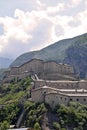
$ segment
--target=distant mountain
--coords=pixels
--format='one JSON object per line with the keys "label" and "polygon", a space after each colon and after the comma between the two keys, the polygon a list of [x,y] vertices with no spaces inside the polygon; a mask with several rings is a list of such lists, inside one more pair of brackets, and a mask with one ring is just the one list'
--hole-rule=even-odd
{"label": "distant mountain", "polygon": [[8,68],[10,64],[11,64],[13,60],[8,58],[0,57],[0,69],[4,68]]}
{"label": "distant mountain", "polygon": [[87,33],[70,39],[65,39],[57,42],[53,44],[38,51],[34,51],[26,53],[18,57],[11,65],[12,66],[19,66],[28,61],[34,58],[43,59],[41,60],[48,61],[54,61],[58,62],[67,63],[73,66],[75,70],[75,73],[79,73],[82,79],[83,78],[87,76]]}

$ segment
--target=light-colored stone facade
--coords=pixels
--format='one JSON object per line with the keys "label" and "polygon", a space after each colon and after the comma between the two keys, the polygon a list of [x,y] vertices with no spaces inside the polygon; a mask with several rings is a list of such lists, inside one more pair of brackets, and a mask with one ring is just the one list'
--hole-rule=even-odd
{"label": "light-colored stone facade", "polygon": [[[56,63],[56,62],[49,61],[45,62],[41,60],[37,59],[34,59],[30,60],[31,61],[25,63],[22,65],[18,67],[14,67],[10,68],[10,69],[9,73],[6,73],[5,71],[5,81],[7,80],[8,82],[8,77],[10,81],[10,77],[12,80],[13,76],[15,78],[23,78],[27,76],[34,75],[32,74],[37,74],[39,78],[47,80],[45,79],[53,80],[51,79],[55,80],[62,79],[62,78],[69,79],[70,76],[72,77],[70,79],[75,80],[75,78],[73,76],[74,70],[73,72],[73,67],[69,65]],[[65,75],[68,75],[64,77],[63,77],[65,73]]]}
{"label": "light-colored stone facade", "polygon": [[83,80],[77,81],[74,75],[73,67],[72,67],[68,65],[63,64],[59,64],[55,62],[51,61],[45,62],[41,60],[37,59],[32,59],[32,60],[18,67],[13,67],[8,71],[5,72],[6,76],[4,80],[3,79],[4,83],[6,80],[7,82],[12,80],[13,78],[17,78],[21,79],[27,77],[27,76],[31,76],[34,81],[34,88],[31,92],[31,97],[32,101],[37,102],[43,102],[47,103],[53,108],[58,104],[63,104],[68,105],[70,101],[73,101],[78,102],[83,104],[87,104],[87,81]]}
{"label": "light-colored stone facade", "polygon": [[83,89],[57,89],[50,87],[45,86],[32,90],[31,94],[32,100],[32,101],[37,102],[44,102],[49,104],[51,108],[55,108],[56,105],[61,104],[68,105],[71,101],[78,102],[82,104],[87,104],[87,90]]}

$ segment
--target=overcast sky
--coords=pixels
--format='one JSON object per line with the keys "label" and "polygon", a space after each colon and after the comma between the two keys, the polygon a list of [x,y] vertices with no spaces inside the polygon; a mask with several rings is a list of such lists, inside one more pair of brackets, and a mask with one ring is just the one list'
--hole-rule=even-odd
{"label": "overcast sky", "polygon": [[1,0],[0,3],[0,57],[4,57],[15,58],[21,54],[34,50],[40,49],[44,47],[62,39],[69,38],[82,34],[87,32],[87,0]]}

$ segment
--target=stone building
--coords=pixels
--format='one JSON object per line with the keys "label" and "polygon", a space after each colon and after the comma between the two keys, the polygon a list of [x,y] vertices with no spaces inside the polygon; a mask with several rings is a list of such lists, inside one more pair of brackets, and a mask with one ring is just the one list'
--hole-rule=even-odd
{"label": "stone building", "polygon": [[27,76],[31,76],[32,75],[37,74],[38,77],[42,79],[56,80],[61,79],[68,79],[70,78],[71,80],[75,80],[75,77],[73,75],[74,71],[72,66],[64,64],[60,64],[52,61],[43,62],[45,61],[38,59],[33,59],[25,63],[20,66],[16,67],[11,67],[9,71],[9,73],[5,72],[5,77],[4,81],[8,81],[9,78],[9,80],[11,79],[12,81],[12,78],[23,78]]}
{"label": "stone building", "polygon": [[55,108],[56,105],[61,104],[68,105],[71,101],[78,102],[82,104],[87,104],[87,90],[85,89],[57,89],[50,87],[45,86],[32,90],[31,94],[32,100],[32,101],[37,102],[44,102],[49,104],[51,108]]}
{"label": "stone building", "polygon": [[14,67],[10,68],[10,70],[5,72],[5,79],[3,79],[3,82],[8,82],[12,80],[13,78],[17,78],[21,79],[27,77],[27,76],[31,76],[34,82],[34,88],[31,92],[31,97],[32,101],[37,102],[43,102],[47,103],[53,108],[58,104],[63,104],[68,105],[70,101],[73,101],[78,102],[83,104],[87,104],[87,81],[83,80],[77,81],[74,75],[74,71],[72,66],[64,64],[60,64],[52,61],[43,62],[45,61],[37,59],[33,59],[29,61],[18,67]]}

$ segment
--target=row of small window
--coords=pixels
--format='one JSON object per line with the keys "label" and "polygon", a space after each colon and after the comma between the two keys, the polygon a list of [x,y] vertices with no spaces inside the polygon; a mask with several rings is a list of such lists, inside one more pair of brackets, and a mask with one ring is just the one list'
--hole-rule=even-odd
{"label": "row of small window", "polygon": [[[79,99],[76,99],[76,101],[79,101]],[[83,101],[86,101],[86,99],[83,99]],[[70,99],[71,102],[73,99]]]}
{"label": "row of small window", "polygon": [[[68,100],[73,101],[73,99],[71,98]],[[77,101],[79,101],[78,97],[76,100]],[[86,99],[83,99],[83,101],[86,101]],[[59,98],[62,100],[62,97]],[[58,96],[55,97],[58,98]],[[64,99],[67,100],[67,98]],[[49,97],[48,98],[49,100]]]}
{"label": "row of small window", "polygon": [[[73,99],[71,98],[68,100],[73,101]],[[78,97],[76,100],[77,101],[79,101]],[[86,101],[86,99],[83,99],[83,101]],[[61,97],[60,97],[61,99],[63,98]],[[67,100],[67,98],[64,99]]]}

